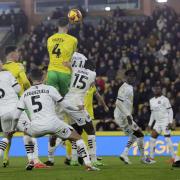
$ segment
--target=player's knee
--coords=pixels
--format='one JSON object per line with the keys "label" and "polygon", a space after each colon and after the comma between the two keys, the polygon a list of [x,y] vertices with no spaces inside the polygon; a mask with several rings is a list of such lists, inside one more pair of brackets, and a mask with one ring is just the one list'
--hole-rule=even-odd
{"label": "player's knee", "polygon": [[95,130],[93,126],[92,121],[91,122],[87,122],[86,125],[83,126],[83,128],[88,135],[95,135]]}
{"label": "player's knee", "polygon": [[34,144],[32,139],[33,138],[27,135],[24,135],[23,138],[24,144]]}
{"label": "player's knee", "polygon": [[154,130],[153,130],[151,134],[151,137],[156,139],[157,138],[159,134]]}
{"label": "player's knee", "polygon": [[49,140],[51,148],[52,147],[54,147],[55,146],[57,137],[55,136],[50,136]]}
{"label": "player's knee", "polygon": [[144,134],[140,131],[136,131],[132,134],[138,138],[144,137]]}
{"label": "player's knee", "polygon": [[73,124],[72,126],[76,131],[79,135],[81,135],[83,131],[82,127],[78,126],[77,124]]}

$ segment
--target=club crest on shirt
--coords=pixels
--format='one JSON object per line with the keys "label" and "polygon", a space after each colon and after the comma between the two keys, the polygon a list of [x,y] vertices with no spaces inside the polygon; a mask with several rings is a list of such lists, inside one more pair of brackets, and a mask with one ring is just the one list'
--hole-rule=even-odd
{"label": "club crest on shirt", "polygon": [[158,101],[158,104],[161,104],[161,101]]}

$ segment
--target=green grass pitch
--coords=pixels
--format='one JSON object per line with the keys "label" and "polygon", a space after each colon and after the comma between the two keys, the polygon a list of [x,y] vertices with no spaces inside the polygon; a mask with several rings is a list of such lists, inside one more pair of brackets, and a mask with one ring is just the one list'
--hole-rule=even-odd
{"label": "green grass pitch", "polygon": [[[7,168],[0,167],[0,180],[180,180],[180,169],[172,169],[170,164],[166,162],[170,159],[167,157],[159,157],[156,159],[158,162],[152,165],[147,165],[141,164],[138,157],[130,157],[133,164],[131,165],[125,165],[116,157],[103,157],[103,161],[106,165],[100,169],[102,170],[97,172],[86,172],[83,166],[79,167],[73,167],[65,166],[63,163],[64,158],[56,157],[56,162],[55,166],[47,169],[34,169],[31,171],[26,171],[25,168],[26,162],[26,158],[10,158],[10,166]],[[42,158],[41,158],[43,162],[47,158]]]}

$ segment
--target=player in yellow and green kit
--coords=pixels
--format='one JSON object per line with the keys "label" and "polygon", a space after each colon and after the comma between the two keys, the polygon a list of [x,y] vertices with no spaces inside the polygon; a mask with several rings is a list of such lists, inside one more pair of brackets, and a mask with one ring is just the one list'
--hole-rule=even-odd
{"label": "player in yellow and green kit", "polygon": [[[49,63],[47,77],[47,84],[52,86],[56,88],[60,93],[63,97],[67,93],[70,85],[71,75],[71,68],[67,66],[71,61],[72,56],[75,51],[76,51],[78,42],[76,38],[68,34],[69,25],[69,21],[67,17],[61,17],[58,23],[58,32],[49,37],[47,41],[47,47],[49,55],[50,62]],[[55,145],[56,137],[51,136],[50,139],[49,148],[54,147]],[[44,163],[48,164],[46,165],[51,165],[51,162],[48,161]],[[69,164],[70,159],[68,156],[67,157],[67,161]],[[69,154],[71,153],[67,151],[67,155]]]}
{"label": "player in yellow and green kit", "polygon": [[[26,75],[24,67],[21,63],[18,62],[20,57],[20,53],[17,50],[16,46],[9,46],[5,48],[6,61],[4,65],[3,63],[3,70],[9,71],[16,79],[21,88],[19,95],[20,96],[22,95],[24,91],[30,87],[31,85]],[[35,151],[34,158],[35,168],[44,168],[45,166],[45,165],[41,163],[38,157],[38,149],[37,142],[35,138],[32,139],[32,140],[35,144]],[[5,151],[4,155],[3,166],[5,167],[9,165],[9,158],[8,156],[11,144],[11,141],[10,141]],[[24,139],[25,147],[27,142],[26,142],[28,137],[24,135]]]}
{"label": "player in yellow and green kit", "polygon": [[47,84],[55,87],[60,93],[63,97],[68,91],[69,85],[70,85],[71,75],[71,68],[70,68],[65,64],[70,62],[73,54],[76,50],[77,46],[77,39],[71,35],[67,34],[69,25],[68,18],[60,18],[59,23],[58,32],[48,38],[47,43],[47,47],[48,49],[50,62],[49,62],[47,78]]}

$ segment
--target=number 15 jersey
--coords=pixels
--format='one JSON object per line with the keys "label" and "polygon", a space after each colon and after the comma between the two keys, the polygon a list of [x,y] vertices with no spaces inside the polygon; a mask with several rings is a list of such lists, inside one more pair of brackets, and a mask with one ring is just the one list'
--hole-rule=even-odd
{"label": "number 15 jersey", "polygon": [[77,39],[74,37],[70,35],[63,33],[56,33],[48,38],[47,43],[47,50],[48,48],[50,62],[48,67],[48,71],[56,71],[69,74],[71,73],[71,69],[68,67],[63,65],[64,62],[70,62],[73,54],[76,50],[77,46]]}
{"label": "number 15 jersey", "polygon": [[84,98],[88,89],[89,89],[92,84],[93,83],[95,82],[96,74],[97,73],[88,69],[82,68],[73,68],[72,73],[70,88],[68,93],[66,94],[65,99],[65,100],[69,99],[74,100],[70,102],[74,102],[75,105],[84,105]]}

